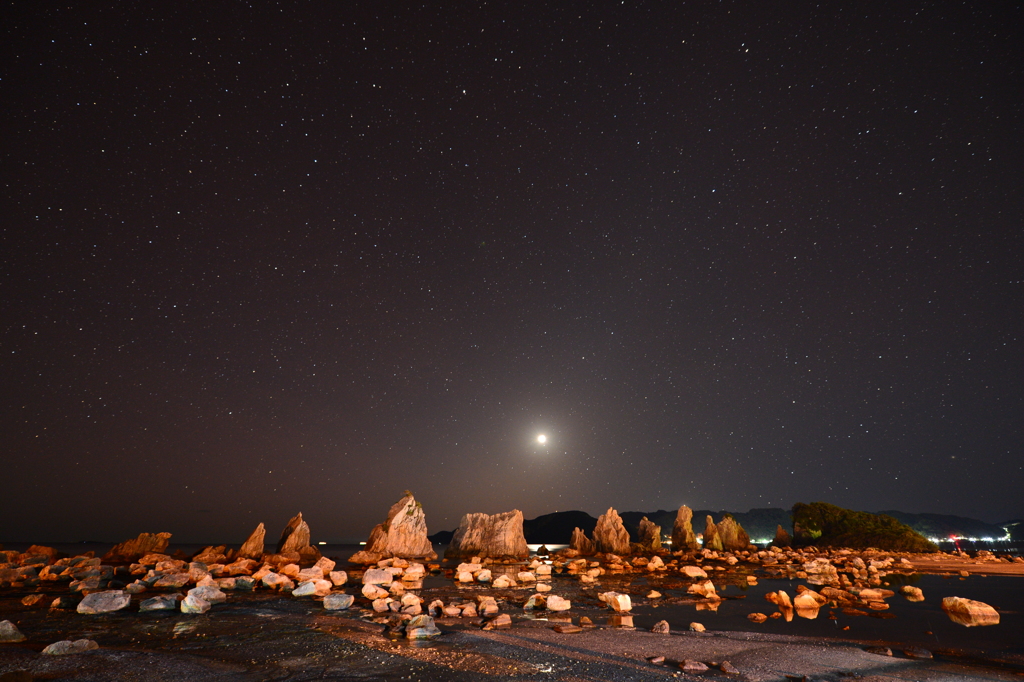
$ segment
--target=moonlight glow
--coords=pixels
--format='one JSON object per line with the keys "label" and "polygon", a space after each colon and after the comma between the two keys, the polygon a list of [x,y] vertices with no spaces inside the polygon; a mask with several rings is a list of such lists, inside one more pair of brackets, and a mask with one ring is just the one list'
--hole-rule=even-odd
{"label": "moonlight glow", "polygon": [[545,444],[547,440],[547,436],[543,434],[539,434],[537,438],[537,442],[541,444]]}

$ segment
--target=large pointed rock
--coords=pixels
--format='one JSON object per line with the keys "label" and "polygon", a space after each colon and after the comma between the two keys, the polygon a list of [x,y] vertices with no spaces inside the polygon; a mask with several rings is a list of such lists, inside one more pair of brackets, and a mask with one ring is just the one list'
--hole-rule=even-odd
{"label": "large pointed rock", "polygon": [[464,515],[445,553],[445,558],[466,558],[475,556],[483,558],[513,558],[524,559],[529,556],[529,550],[523,532],[523,513],[517,509],[507,512],[490,515],[483,513],[472,513]]}
{"label": "large pointed rock", "polygon": [[789,547],[792,545],[792,540],[790,535],[781,525],[777,525],[775,537],[773,541],[773,545],[780,548]]}
{"label": "large pointed rock", "polygon": [[982,602],[959,597],[946,597],[942,599],[941,607],[952,621],[967,627],[994,625],[1000,623],[1000,614],[991,606]]}
{"label": "large pointed rock", "polygon": [[310,545],[310,530],[308,524],[304,521],[301,512],[288,522],[277,545],[276,555],[299,554],[304,562],[314,561],[321,557],[319,550]]}
{"label": "large pointed rock", "polygon": [[738,522],[729,514],[725,514],[722,520],[717,524],[718,536],[722,545],[722,549],[729,551],[742,551],[747,549],[750,543],[749,536]]}
{"label": "large pointed rock", "polygon": [[609,508],[607,512],[599,517],[593,534],[595,548],[598,553],[610,553],[622,556],[630,554],[630,537],[624,526],[621,518],[614,508]]}
{"label": "large pointed rock", "polygon": [[723,549],[722,543],[718,533],[718,529],[714,522],[711,515],[707,515],[703,543],[704,549],[719,551]]}
{"label": "large pointed rock", "polygon": [[349,561],[353,563],[374,564],[384,558],[398,557],[407,559],[434,560],[437,556],[427,535],[427,528],[422,507],[407,490],[405,496],[390,508],[386,522],[374,527],[366,544],[366,548],[352,556]]}
{"label": "large pointed rock", "polygon": [[118,561],[135,561],[147,554],[154,553],[164,553],[172,536],[171,533],[163,532],[155,534],[141,533],[137,538],[127,540],[114,546],[103,558],[103,562]]}
{"label": "large pointed rock", "polygon": [[682,504],[677,513],[672,532],[672,550],[695,551],[698,547],[697,539],[692,527],[692,521],[693,511],[687,506]]}
{"label": "large pointed rock", "polygon": [[661,527],[653,523],[644,515],[638,527],[638,543],[643,551],[652,551],[661,549]]}
{"label": "large pointed rock", "polygon": [[587,556],[595,554],[596,550],[593,542],[588,538],[583,530],[576,526],[572,534],[569,545],[570,549],[577,550],[579,554]]}
{"label": "large pointed rock", "polygon": [[243,543],[236,556],[253,560],[258,560],[263,556],[264,552],[265,537],[266,531],[262,521]]}

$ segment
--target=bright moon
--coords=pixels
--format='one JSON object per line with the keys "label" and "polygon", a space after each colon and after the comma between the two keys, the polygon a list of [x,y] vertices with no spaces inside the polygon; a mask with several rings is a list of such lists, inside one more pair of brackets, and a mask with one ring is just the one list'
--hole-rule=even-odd
{"label": "bright moon", "polygon": [[537,437],[537,441],[542,444],[546,443],[547,439],[546,435],[541,434]]}

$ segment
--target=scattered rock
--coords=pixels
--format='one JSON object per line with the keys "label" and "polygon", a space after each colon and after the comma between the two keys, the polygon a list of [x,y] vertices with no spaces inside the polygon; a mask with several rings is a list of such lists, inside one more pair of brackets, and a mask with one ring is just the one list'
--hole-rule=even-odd
{"label": "scattered rock", "polygon": [[693,578],[707,578],[707,573],[701,568],[697,566],[688,565],[683,567],[679,570],[688,577]]}
{"label": "scattered rock", "polygon": [[26,638],[14,624],[8,620],[0,621],[0,642],[5,643],[12,643],[24,641]]}
{"label": "scattered rock", "polygon": [[651,599],[657,599],[662,597],[661,593],[655,590],[651,590],[646,596],[646,598]]}
{"label": "scattered rock", "polygon": [[35,594],[28,595],[21,599],[21,603],[26,606],[34,606],[39,604],[46,599],[46,595],[39,593],[33,593]]}
{"label": "scattered rock", "polygon": [[565,634],[575,634],[580,633],[584,630],[579,626],[569,623],[565,623],[561,624],[557,624],[552,628],[555,632]]}
{"label": "scattered rock", "polygon": [[705,672],[709,669],[707,665],[699,661],[691,660],[684,660],[679,664],[679,668],[685,672],[690,673],[696,673]]}
{"label": "scattered rock", "polygon": [[926,649],[918,647],[909,647],[902,650],[907,657],[917,659],[932,659],[933,657],[932,652]]}
{"label": "scattered rock", "polygon": [[352,606],[355,596],[343,593],[333,593],[325,596],[323,602],[324,608],[328,610],[345,610]]}
{"label": "scattered rock", "polygon": [[886,656],[893,656],[892,650],[888,647],[882,646],[872,646],[864,648],[867,653]]}
{"label": "scattered rock", "polygon": [[441,634],[439,629],[436,626],[433,618],[427,615],[418,615],[409,620],[406,626],[406,637],[411,640],[426,639],[432,638]]}
{"label": "scattered rock", "polygon": [[719,664],[719,668],[723,673],[735,675],[740,674],[740,671],[728,661],[723,661]]}
{"label": "scattered rock", "polygon": [[187,614],[202,614],[208,612],[211,607],[211,603],[200,597],[190,594],[188,594],[180,604],[180,612]]}
{"label": "scattered rock", "polygon": [[407,559],[435,560],[437,556],[427,535],[427,528],[423,508],[407,490],[405,496],[391,507],[385,522],[374,527],[371,532],[365,549],[352,556],[349,561],[353,563],[374,564],[384,558],[399,557]]}
{"label": "scattered rock", "polygon": [[61,596],[54,599],[51,603],[49,609],[73,609],[77,607],[77,602],[72,596]]}
{"label": "scattered rock", "polygon": [[212,604],[225,602],[227,598],[226,594],[215,586],[199,586],[188,591],[188,595],[194,596],[202,599]]}
{"label": "scattered rock", "polygon": [[69,640],[59,641],[51,644],[44,648],[41,653],[45,655],[63,655],[83,653],[89,651],[99,649],[99,645],[95,641],[87,639],[81,639],[73,641]]}
{"label": "scattered rock", "polygon": [[953,622],[969,627],[994,625],[1000,622],[999,613],[991,606],[982,602],[959,597],[947,597],[942,600],[941,607]]}
{"label": "scattered rock", "polygon": [[169,610],[173,611],[178,609],[182,596],[179,594],[168,594],[166,595],[160,595],[144,600],[140,603],[139,610],[141,612]]}
{"label": "scattered rock", "polygon": [[598,597],[609,606],[615,612],[621,613],[630,611],[632,607],[630,595],[614,592],[605,592]]}
{"label": "scattered rock", "polygon": [[130,594],[122,590],[110,590],[90,593],[78,604],[77,609],[78,613],[87,614],[94,614],[111,612],[121,610],[129,605],[131,598]]}
{"label": "scattered rock", "polygon": [[665,662],[665,656],[654,656],[648,658],[647,661],[653,665],[663,665]]}
{"label": "scattered rock", "polygon": [[549,595],[546,599],[546,608],[551,611],[565,611],[571,609],[571,601],[556,595]]}
{"label": "scattered rock", "polygon": [[652,633],[663,634],[670,634],[670,628],[669,623],[665,620],[661,620],[654,624],[651,630]]}
{"label": "scattered rock", "polygon": [[512,621],[509,614],[499,614],[499,615],[487,621],[483,627],[484,630],[507,629],[511,627]]}
{"label": "scattered rock", "polygon": [[751,621],[758,624],[763,623],[769,618],[766,614],[756,612],[748,615],[747,618]]}
{"label": "scattered rock", "polygon": [[924,601],[925,598],[921,589],[917,587],[909,585],[904,585],[900,590],[900,591],[908,601],[917,602]]}
{"label": "scattered rock", "polygon": [[691,622],[689,626],[690,631],[699,632],[705,632],[706,630],[705,626],[698,622]]}

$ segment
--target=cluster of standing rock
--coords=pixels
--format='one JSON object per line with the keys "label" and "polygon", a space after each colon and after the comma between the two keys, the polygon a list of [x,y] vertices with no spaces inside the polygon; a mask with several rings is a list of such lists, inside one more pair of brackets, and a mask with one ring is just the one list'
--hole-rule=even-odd
{"label": "cluster of standing rock", "polygon": [[[707,516],[701,549],[692,527],[692,510],[680,506],[672,530],[672,552],[662,547],[661,528],[644,518],[633,543],[617,511],[611,508],[597,520],[592,539],[576,527],[567,548],[522,565],[531,554],[523,534],[523,515],[519,510],[490,515],[481,513],[465,514],[445,553],[445,560],[462,562],[449,573],[457,584],[485,585],[499,590],[525,587],[533,592],[521,606],[526,610],[569,611],[570,600],[551,593],[553,573],[576,578],[584,589],[597,584],[604,575],[639,573],[655,576],[680,575],[692,581],[687,590],[697,601],[698,610],[716,610],[721,598],[708,574],[748,565],[768,575],[801,578],[822,589],[815,591],[801,585],[793,597],[780,590],[766,596],[778,609],[774,614],[753,613],[748,616],[756,624],[772,618],[813,617],[826,605],[850,615],[887,609],[885,600],[896,593],[881,588],[881,578],[889,572],[914,572],[908,560],[841,550],[821,554],[815,548],[787,549],[788,537],[780,527],[775,546],[759,550],[729,514],[716,524]],[[116,546],[101,559],[88,555],[59,558],[53,548],[34,546],[24,553],[0,551],[0,583],[26,587],[47,582],[68,582],[70,594],[54,598],[49,607],[89,614],[127,609],[133,597],[154,589],[164,592],[139,601],[139,611],[175,610],[190,614],[204,613],[228,599],[226,592],[264,588],[316,599],[328,610],[349,609],[357,598],[342,591],[350,577],[310,544],[310,529],[300,513],[288,522],[273,552],[265,552],[265,526],[261,523],[237,551],[221,546],[206,547],[189,561],[166,554],[170,533],[144,534]],[[390,631],[414,640],[438,635],[433,617],[485,618],[484,628],[510,627],[512,621],[492,595],[446,604],[436,599],[425,608],[419,594],[424,576],[442,571],[427,533],[424,510],[409,492],[390,509],[385,521],[372,529],[365,548],[348,559],[362,583],[360,594]],[[998,613],[986,604],[949,596],[941,604],[953,620],[968,626],[998,623]],[[606,591],[597,597],[629,625],[632,603],[629,595]],[[93,647],[88,640],[56,643],[51,653],[68,653]],[[11,622],[0,622],[0,641],[17,641],[22,636]],[[578,631],[590,623],[584,616],[578,625],[561,623],[564,632]],[[38,592],[24,597],[23,604],[34,605],[47,597]],[[907,600],[924,599],[918,588],[903,588]],[[757,579],[748,571],[743,580],[756,585]],[[662,595],[652,589],[646,599],[659,599]],[[668,623],[659,623],[655,631],[667,631]]]}

